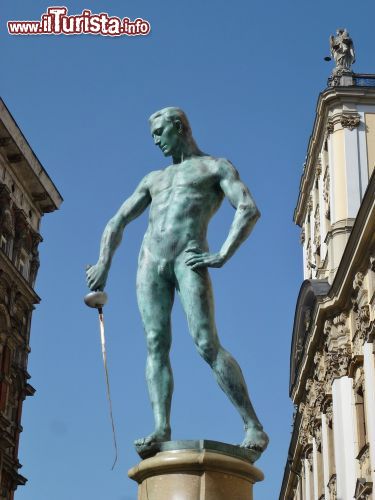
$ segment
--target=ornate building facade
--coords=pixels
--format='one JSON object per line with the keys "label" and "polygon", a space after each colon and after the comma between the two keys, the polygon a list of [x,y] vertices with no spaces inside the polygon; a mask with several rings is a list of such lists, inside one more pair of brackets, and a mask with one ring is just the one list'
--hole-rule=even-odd
{"label": "ornate building facade", "polygon": [[45,213],[54,211],[60,206],[62,199],[56,188],[37,158],[2,100],[0,98],[0,500],[13,500],[14,492],[18,485],[24,485],[26,480],[19,472],[18,449],[19,437],[22,430],[21,421],[22,405],[26,396],[33,395],[35,391],[28,381],[30,377],[27,371],[31,318],[33,309],[40,299],[33,289],[39,266],[38,247],[42,239],[39,230],[41,218]]}
{"label": "ornate building facade", "polygon": [[303,248],[304,281],[299,292],[294,319],[290,365],[290,396],[295,406],[293,429],[280,495],[280,500],[372,500],[375,481],[375,175],[375,75],[356,74],[346,67],[345,71],[334,71],[328,86],[319,96],[316,111],[316,116],[304,166],[294,220],[301,228],[301,241]]}

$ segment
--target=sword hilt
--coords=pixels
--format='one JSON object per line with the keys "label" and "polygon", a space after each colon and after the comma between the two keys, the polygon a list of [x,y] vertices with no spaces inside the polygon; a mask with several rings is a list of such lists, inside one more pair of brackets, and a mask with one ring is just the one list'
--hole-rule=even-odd
{"label": "sword hilt", "polygon": [[108,299],[108,295],[103,291],[97,290],[98,291],[93,291],[89,293],[84,297],[84,301],[85,303],[88,307],[95,308],[99,310],[99,314],[102,314],[102,309],[103,307],[106,303]]}

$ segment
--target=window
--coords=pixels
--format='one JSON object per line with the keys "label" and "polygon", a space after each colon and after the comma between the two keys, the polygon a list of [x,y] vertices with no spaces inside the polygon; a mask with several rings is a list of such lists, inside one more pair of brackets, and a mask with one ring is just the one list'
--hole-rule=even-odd
{"label": "window", "polygon": [[5,253],[8,255],[9,247],[9,243],[8,239],[5,235],[1,235],[0,242],[0,247],[3,251]]}
{"label": "window", "polygon": [[11,235],[7,232],[6,232],[0,235],[0,249],[10,258],[12,257],[13,239]]}
{"label": "window", "polygon": [[22,259],[20,259],[19,262],[19,267],[18,265],[19,270],[23,276],[25,273],[25,261]]}
{"label": "window", "polygon": [[29,258],[27,254],[24,250],[22,250],[21,255],[18,262],[18,269],[25,279],[29,279]]}
{"label": "window", "polygon": [[8,395],[8,382],[3,378],[8,375],[10,371],[11,357],[11,351],[7,344],[3,346],[0,367],[0,373],[2,379],[0,383],[0,411],[4,411],[6,407],[7,403]]}

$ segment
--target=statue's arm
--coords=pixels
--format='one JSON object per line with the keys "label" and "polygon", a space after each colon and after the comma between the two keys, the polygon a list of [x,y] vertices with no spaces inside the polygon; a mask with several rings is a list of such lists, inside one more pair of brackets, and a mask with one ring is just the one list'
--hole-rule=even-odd
{"label": "statue's arm", "polygon": [[91,266],[86,270],[87,278],[87,284],[91,290],[103,290],[105,286],[112,259],[113,256],[122,239],[122,236],[126,225],[141,214],[151,202],[151,197],[149,189],[150,179],[151,173],[143,179],[134,192],[123,204],[118,211],[108,222],[104,230],[101,240],[99,258],[97,264]]}
{"label": "statue's arm", "polygon": [[260,215],[260,213],[248,189],[240,179],[237,171],[229,161],[225,160],[219,160],[219,169],[220,187],[236,211],[228,236],[219,252],[215,254],[203,253],[199,253],[193,249],[186,250],[190,255],[186,261],[187,265],[194,269],[201,267],[220,267],[230,258],[249,235]]}
{"label": "statue's arm", "polygon": [[236,210],[234,218],[227,238],[222,247],[220,252],[224,257],[225,261],[230,258],[241,244],[246,240],[260,216],[260,213],[248,189],[240,179],[237,171],[230,162],[223,160],[220,167],[221,171],[221,180],[220,184],[221,188],[231,204]]}

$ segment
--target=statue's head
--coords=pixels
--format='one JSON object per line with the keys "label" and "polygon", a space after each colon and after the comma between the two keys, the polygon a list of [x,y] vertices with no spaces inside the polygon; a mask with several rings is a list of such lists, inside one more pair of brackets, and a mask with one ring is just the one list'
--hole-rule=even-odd
{"label": "statue's head", "polygon": [[174,107],[166,107],[152,114],[149,119],[151,129],[151,133],[155,143],[162,151],[165,156],[179,157],[186,148],[186,145],[190,143],[192,139],[192,134],[190,125],[186,115],[180,108]]}

